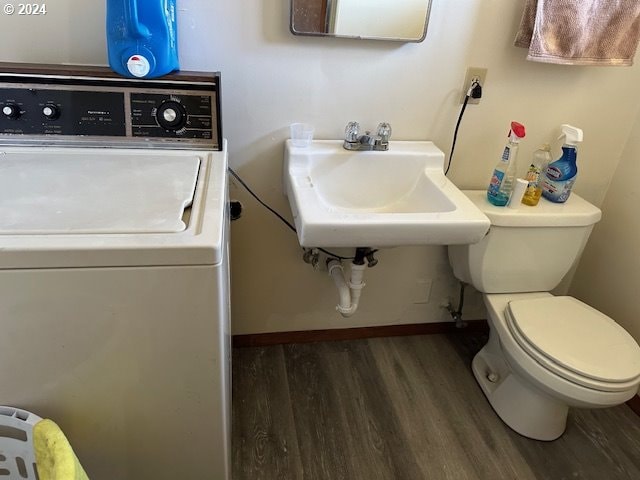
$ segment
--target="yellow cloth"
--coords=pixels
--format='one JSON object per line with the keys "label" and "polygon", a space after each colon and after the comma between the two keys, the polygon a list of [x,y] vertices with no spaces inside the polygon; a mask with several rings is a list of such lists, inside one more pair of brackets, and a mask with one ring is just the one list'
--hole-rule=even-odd
{"label": "yellow cloth", "polygon": [[57,424],[50,420],[46,419],[37,423],[33,429],[33,441],[35,453],[37,470],[40,480],[88,480],[86,473],[80,464],[64,434]]}

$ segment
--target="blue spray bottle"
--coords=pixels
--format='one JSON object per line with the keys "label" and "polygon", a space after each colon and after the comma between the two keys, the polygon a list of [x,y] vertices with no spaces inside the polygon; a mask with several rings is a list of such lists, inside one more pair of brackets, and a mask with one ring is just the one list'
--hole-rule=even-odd
{"label": "blue spray bottle", "polygon": [[561,158],[549,164],[544,173],[542,184],[542,195],[547,199],[555,203],[564,203],[568,199],[577,176],[577,144],[583,140],[583,130],[564,123],[562,126],[562,134],[559,138],[565,137],[564,143],[562,148],[563,152]]}
{"label": "blue spray bottle", "polygon": [[109,64],[114,71],[126,77],[143,78],[155,78],[179,69],[176,26],[176,0],[107,0],[107,40]]}

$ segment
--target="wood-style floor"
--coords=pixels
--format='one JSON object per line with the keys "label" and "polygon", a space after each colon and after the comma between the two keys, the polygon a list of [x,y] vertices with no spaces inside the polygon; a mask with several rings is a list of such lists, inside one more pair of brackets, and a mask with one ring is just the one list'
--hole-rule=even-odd
{"label": "wood-style floor", "polygon": [[485,338],[466,334],[403,337],[234,349],[233,361],[233,480],[323,480],[510,479],[593,480],[640,479],[640,418],[624,405],[611,409],[571,411],[567,432],[555,442],[541,442],[524,438],[512,431],[495,415],[472,376],[469,362]]}

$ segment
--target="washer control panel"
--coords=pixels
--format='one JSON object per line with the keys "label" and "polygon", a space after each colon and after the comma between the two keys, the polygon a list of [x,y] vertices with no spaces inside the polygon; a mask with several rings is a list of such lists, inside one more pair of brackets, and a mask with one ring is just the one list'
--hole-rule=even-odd
{"label": "washer control panel", "polygon": [[212,104],[213,98],[209,95],[194,95],[156,94],[134,93],[131,98],[132,135],[143,137],[168,137],[199,138],[208,139],[212,138],[213,132]]}
{"label": "washer control panel", "polygon": [[123,92],[96,92],[13,87],[5,88],[0,87],[0,105],[2,112],[0,119],[0,134],[25,135],[106,136],[126,136],[125,107],[125,97]]}
{"label": "washer control panel", "polygon": [[120,146],[148,146],[154,142],[177,148],[203,148],[220,150],[222,137],[220,121],[219,74],[208,74],[207,81],[148,81],[114,78],[59,78],[31,76],[22,78],[17,75],[0,74],[0,142],[60,143],[71,140],[82,143],[94,143],[107,146],[110,140]]}

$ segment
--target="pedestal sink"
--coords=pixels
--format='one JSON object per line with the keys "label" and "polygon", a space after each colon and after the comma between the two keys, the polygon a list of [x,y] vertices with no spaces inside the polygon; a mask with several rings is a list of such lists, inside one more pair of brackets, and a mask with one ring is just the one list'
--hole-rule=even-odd
{"label": "pedestal sink", "polygon": [[443,245],[476,243],[481,240],[489,229],[490,221],[443,173],[444,155],[432,142],[402,141],[390,141],[389,151],[349,151],[344,149],[341,140],[315,140],[307,147],[294,147],[288,139],[285,149],[284,182],[294,219],[300,245],[304,247],[382,247],[412,245]]}

